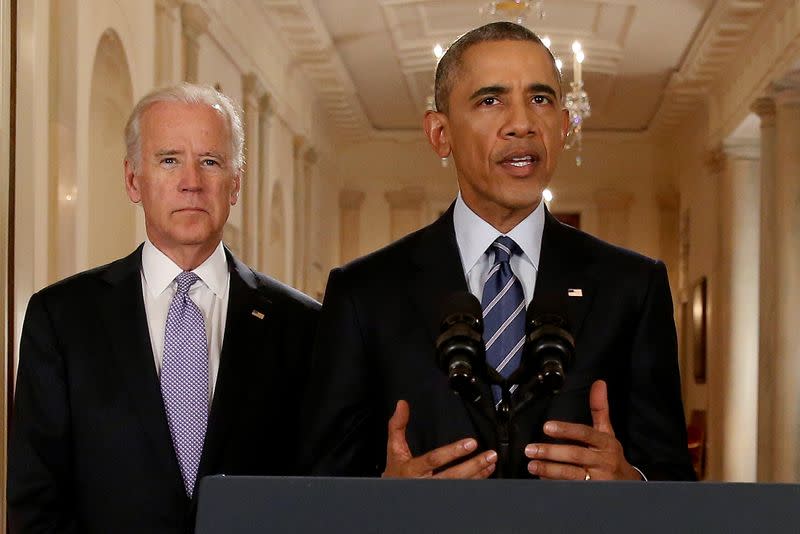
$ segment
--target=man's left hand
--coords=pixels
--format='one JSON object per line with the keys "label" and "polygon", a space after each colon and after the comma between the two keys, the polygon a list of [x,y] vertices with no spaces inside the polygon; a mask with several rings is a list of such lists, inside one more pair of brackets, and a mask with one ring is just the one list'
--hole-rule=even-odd
{"label": "man's left hand", "polygon": [[593,426],[555,421],[547,421],[544,426],[545,434],[555,439],[573,442],[576,444],[555,444],[533,443],[526,446],[525,455],[533,460],[528,465],[529,472],[543,479],[570,480],[641,480],[640,474],[626,461],[621,444],[616,438],[610,421],[606,383],[601,380],[593,382],[589,397]]}

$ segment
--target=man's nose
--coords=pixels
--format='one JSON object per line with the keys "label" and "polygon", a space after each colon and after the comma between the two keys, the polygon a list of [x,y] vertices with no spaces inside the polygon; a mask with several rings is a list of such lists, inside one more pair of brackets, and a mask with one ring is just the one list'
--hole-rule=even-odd
{"label": "man's nose", "polygon": [[503,130],[503,135],[507,137],[524,137],[534,134],[536,130],[537,120],[535,113],[531,106],[526,103],[519,102],[509,106],[507,120]]}
{"label": "man's nose", "polygon": [[202,171],[200,167],[201,163],[197,162],[192,162],[185,166],[179,185],[181,191],[196,191],[201,189],[202,181]]}

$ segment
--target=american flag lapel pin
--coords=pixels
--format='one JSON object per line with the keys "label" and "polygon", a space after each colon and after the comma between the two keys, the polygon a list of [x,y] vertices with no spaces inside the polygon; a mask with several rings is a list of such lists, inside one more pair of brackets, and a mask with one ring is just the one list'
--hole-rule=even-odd
{"label": "american flag lapel pin", "polygon": [[259,311],[254,309],[253,311],[252,309],[251,315],[255,317],[260,320],[262,320],[265,318],[265,314]]}
{"label": "american flag lapel pin", "polygon": [[571,297],[575,297],[579,298],[584,296],[583,295],[582,289],[578,288],[572,288],[568,289],[568,296]]}

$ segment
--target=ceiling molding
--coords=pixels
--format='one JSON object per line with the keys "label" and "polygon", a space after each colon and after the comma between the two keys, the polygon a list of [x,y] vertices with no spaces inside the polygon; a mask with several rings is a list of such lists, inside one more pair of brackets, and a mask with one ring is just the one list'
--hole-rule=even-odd
{"label": "ceiling molding", "polygon": [[[423,132],[416,130],[384,130],[374,128],[358,96],[353,80],[336,48],[319,11],[312,0],[256,0],[274,27],[278,29],[294,60],[310,80],[324,110],[329,114],[340,140],[353,142],[370,139],[409,142],[419,140]],[[709,12],[685,56],[680,68],[670,76],[659,105],[646,130],[635,131],[631,135],[665,135],[680,124],[706,97],[709,91],[720,78],[760,18],[767,0],[717,0]],[[424,14],[426,3],[420,0],[380,0],[380,5],[411,97],[422,109],[428,95],[429,75],[436,63],[430,48],[432,39],[445,44],[461,32],[448,23],[432,28]],[[618,71],[636,5],[629,1],[608,0],[604,3],[626,9],[624,20],[613,39],[593,39],[591,35],[579,36],[592,51],[586,70],[613,75]],[[540,33],[550,35],[555,53],[567,57],[574,33],[550,31],[545,26]],[[409,17],[420,24],[404,24]],[[596,130],[597,135],[606,135],[613,132]],[[419,28],[415,33],[408,33],[408,27]]]}
{"label": "ceiling molding", "polygon": [[266,12],[270,20],[280,32],[292,56],[314,85],[315,91],[323,108],[327,111],[340,134],[350,141],[357,141],[369,136],[373,130],[356,93],[355,85],[338,53],[317,9],[310,0],[259,0],[259,4]]}
{"label": "ceiling molding", "polygon": [[715,82],[722,74],[724,68],[729,65],[742,44],[746,40],[759,20],[767,0],[718,0],[714,5],[688,51],[680,69],[672,75],[665,89],[662,101],[651,123],[650,129],[661,135],[667,133],[680,124],[685,117],[703,100]]}

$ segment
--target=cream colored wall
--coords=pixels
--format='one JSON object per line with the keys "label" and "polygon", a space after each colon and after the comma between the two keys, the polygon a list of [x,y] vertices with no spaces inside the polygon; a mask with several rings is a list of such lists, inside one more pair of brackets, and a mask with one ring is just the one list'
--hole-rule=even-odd
{"label": "cream colored wall", "polygon": [[[588,135],[582,151],[583,166],[576,166],[574,150],[564,153],[550,187],[555,196],[550,208],[557,211],[579,211],[583,229],[653,257],[659,257],[659,219],[656,195],[662,186],[654,167],[651,144],[644,135],[608,136],[603,137]],[[447,207],[457,192],[455,169],[451,159],[447,167],[443,167],[420,131],[416,141],[379,141],[356,144],[345,148],[339,153],[339,168],[342,189],[365,193],[360,215],[358,251],[363,255],[391,242],[392,209],[387,194],[403,191],[422,191],[425,197],[418,205],[420,226],[431,221],[441,208]],[[622,198],[629,208],[614,210],[628,212],[619,219],[625,221],[624,231],[604,236],[600,214],[609,196]]]}
{"label": "cream colored wall", "polygon": [[[440,206],[446,208],[457,193],[454,169],[452,163],[446,168],[442,167],[440,160],[431,150],[420,129],[417,140],[399,142],[393,141],[381,141],[361,143],[345,147],[338,152],[338,170],[342,189],[359,191],[365,194],[359,220],[360,241],[357,248],[360,256],[373,251],[391,242],[391,220],[390,205],[386,193],[416,188],[424,192],[425,201],[419,203],[420,224],[434,220],[435,207]],[[343,234],[342,239],[349,239],[353,234]]]}
{"label": "cream colored wall", "polygon": [[[586,134],[581,153],[582,164],[577,166],[575,149],[564,152],[550,187],[554,195],[553,210],[565,211],[576,208],[582,213],[582,226],[585,231],[652,257],[660,257],[658,234],[658,213],[656,195],[659,189],[658,177],[654,170],[652,144],[645,134]],[[626,224],[620,236],[604,232],[600,210],[607,209],[606,201],[610,197],[629,202]]]}
{"label": "cream colored wall", "polygon": [[[717,240],[716,186],[708,176],[707,161],[708,156],[707,139],[708,134],[706,114],[701,108],[686,124],[682,125],[681,134],[657,140],[656,159],[658,166],[667,169],[680,193],[680,215],[688,222],[688,257],[678,278],[677,287],[673,282],[673,299],[679,303],[684,292],[702,276],[710,276],[707,297],[710,311],[708,329],[713,332],[714,321],[713,306],[715,295],[715,277],[709,275],[714,271],[714,256]],[[710,384],[697,384],[692,377],[692,362],[682,353],[681,358],[685,412],[689,415],[693,409],[708,409]],[[718,414],[710,414],[709,447],[718,438],[717,425],[721,419]],[[709,343],[709,374],[712,384],[715,373],[714,363],[717,359],[716,345]],[[681,317],[676,317],[679,326]]]}

